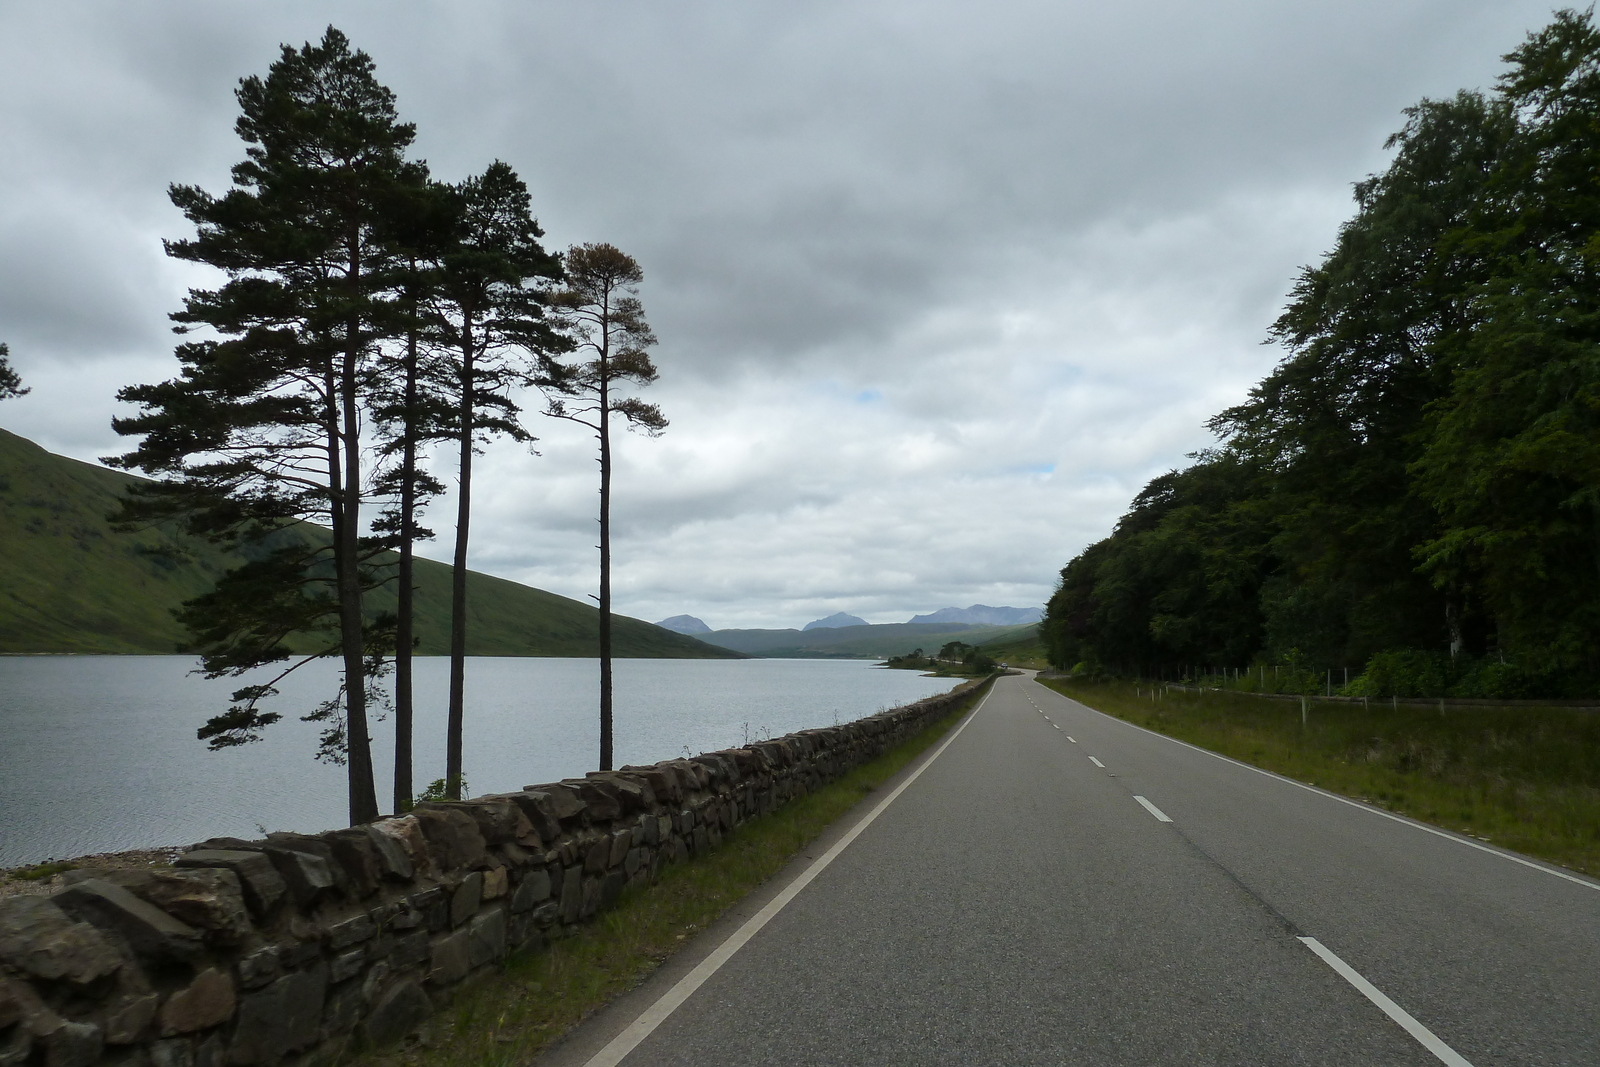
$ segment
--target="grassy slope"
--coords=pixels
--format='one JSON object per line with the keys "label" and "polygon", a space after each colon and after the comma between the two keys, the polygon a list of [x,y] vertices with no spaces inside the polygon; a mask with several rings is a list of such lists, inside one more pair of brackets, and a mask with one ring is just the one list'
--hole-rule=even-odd
{"label": "grassy slope", "polygon": [[947,624],[888,624],[818,629],[810,631],[792,630],[720,630],[702,636],[705,641],[752,655],[771,658],[881,658],[908,653],[919,647],[934,652],[947,642],[959,640],[971,644],[986,640],[1005,637],[1026,627],[967,626]]}
{"label": "grassy slope", "polygon": [[[0,652],[169,653],[185,636],[170,612],[184,600],[203,592],[235,560],[212,547],[160,529],[130,535],[111,531],[106,520],[131,476],[51,454],[27,440],[0,429]],[[477,655],[596,656],[599,612],[590,605],[473,571],[469,577],[468,654]],[[417,631],[422,655],[447,652],[450,567],[424,559],[418,563]],[[721,658],[728,652],[638,620],[616,617],[616,654],[626,657]],[[374,595],[373,608],[393,607],[393,593]]]}
{"label": "grassy slope", "polygon": [[1012,628],[979,644],[983,652],[995,660],[1017,666],[1044,669],[1048,667],[1047,653],[1039,636],[1039,623],[1031,623],[1024,626]]}
{"label": "grassy slope", "polygon": [[1600,713],[1572,708],[1453,708],[1444,716],[1432,708],[1310,701],[1304,726],[1299,703],[1228,693],[1167,691],[1144,684],[1041,679],[1045,684],[1097,710],[1251,764],[1505,847],[1600,876]]}

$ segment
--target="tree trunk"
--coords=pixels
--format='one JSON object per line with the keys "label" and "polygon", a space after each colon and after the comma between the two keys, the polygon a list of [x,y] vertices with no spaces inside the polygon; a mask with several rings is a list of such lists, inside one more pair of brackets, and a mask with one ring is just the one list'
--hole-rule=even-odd
{"label": "tree trunk", "polygon": [[417,415],[417,334],[414,323],[408,333],[405,369],[402,467],[400,491],[400,556],[398,572],[395,668],[395,756],[393,787],[393,811],[397,814],[408,810],[414,799],[413,770],[413,718],[414,564]]}
{"label": "tree trunk", "polygon": [[360,356],[358,323],[349,324],[351,344],[344,354],[339,374],[343,473],[338,519],[336,563],[342,653],[344,663],[349,814],[351,825],[373,821],[379,816],[367,726],[362,599],[359,552],[359,498],[361,478],[357,397],[357,362]]}
{"label": "tree trunk", "polygon": [[469,315],[464,322],[460,387],[459,427],[460,437],[458,510],[452,573],[452,591],[449,692],[447,738],[446,797],[460,800],[463,769],[464,672],[467,595],[467,564],[470,521],[473,444],[474,345]]}
{"label": "tree trunk", "polygon": [[601,742],[599,770],[613,770],[612,635],[610,565],[610,492],[611,462],[608,417],[608,383],[603,372],[600,384],[599,424],[601,481],[600,498],[600,579],[599,614],[600,691]]}

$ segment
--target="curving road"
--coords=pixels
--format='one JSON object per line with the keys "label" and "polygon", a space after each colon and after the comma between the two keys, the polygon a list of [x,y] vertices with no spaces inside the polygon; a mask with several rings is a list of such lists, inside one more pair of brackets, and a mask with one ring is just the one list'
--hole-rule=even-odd
{"label": "curving road", "polygon": [[955,734],[756,895],[671,961],[647,983],[593,1018],[539,1062],[549,1067],[966,1064],[1250,1064],[1600,1064],[1600,884],[1258,771],[1094,712],[1024,677],[1006,677]]}

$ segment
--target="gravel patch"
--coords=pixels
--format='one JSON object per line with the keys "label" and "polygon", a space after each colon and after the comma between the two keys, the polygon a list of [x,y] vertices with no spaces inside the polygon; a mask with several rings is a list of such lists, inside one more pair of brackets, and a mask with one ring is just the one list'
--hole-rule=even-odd
{"label": "gravel patch", "polygon": [[[147,868],[170,867],[173,859],[184,851],[178,847],[162,848],[87,855],[61,861],[55,860],[49,861],[50,865],[61,863],[71,865],[65,869],[119,868]],[[25,895],[47,896],[63,886],[60,872],[45,877],[29,878],[21,876],[45,864],[0,869],[0,898]]]}

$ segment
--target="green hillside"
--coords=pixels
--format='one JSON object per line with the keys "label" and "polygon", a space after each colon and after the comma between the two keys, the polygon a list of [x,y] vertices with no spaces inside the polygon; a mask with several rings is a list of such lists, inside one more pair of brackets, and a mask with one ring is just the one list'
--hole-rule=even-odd
{"label": "green hillside", "polygon": [[1008,629],[981,642],[979,646],[985,654],[998,661],[1014,666],[1045,669],[1049,666],[1047,650],[1044,645],[1038,622],[1021,627]]}
{"label": "green hillside", "polygon": [[[186,636],[170,612],[184,600],[205,591],[236,560],[210,545],[158,529],[131,535],[112,531],[106,520],[132,476],[51,454],[30,441],[0,429],[0,653],[171,653]],[[598,611],[588,604],[473,571],[469,578],[469,655],[592,656],[598,655]],[[615,617],[615,653],[621,657],[722,658],[737,654],[633,618]],[[422,655],[447,653],[450,567],[419,559],[416,630]],[[373,595],[373,609],[393,608],[393,593]]]}
{"label": "green hillside", "polygon": [[702,636],[706,642],[762,658],[884,658],[908,653],[919,647],[930,652],[953,640],[975,645],[1016,637],[1037,629],[1037,624],[1014,627],[936,623],[914,624],[906,623],[828,628],[805,631],[790,629],[719,630]]}

